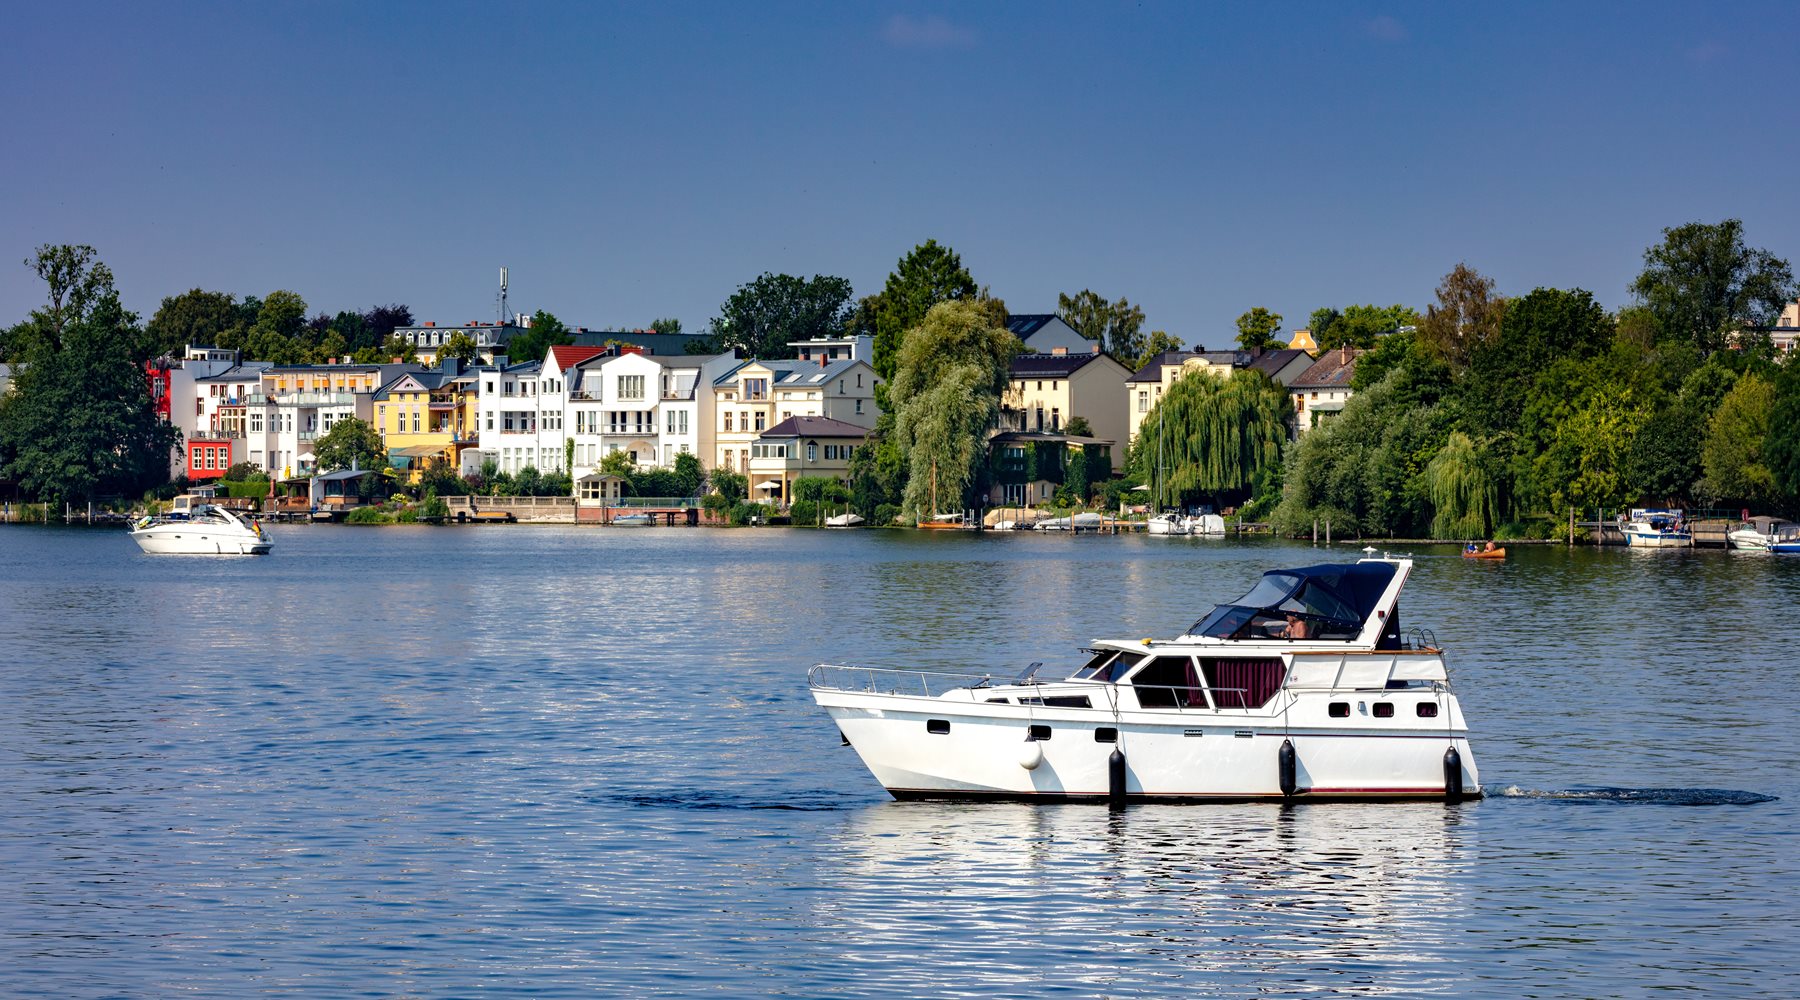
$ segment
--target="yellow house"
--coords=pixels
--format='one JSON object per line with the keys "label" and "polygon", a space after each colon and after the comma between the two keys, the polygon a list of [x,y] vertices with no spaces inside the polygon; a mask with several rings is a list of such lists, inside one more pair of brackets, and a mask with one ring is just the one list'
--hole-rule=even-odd
{"label": "yellow house", "polygon": [[417,482],[426,463],[433,458],[442,458],[458,469],[463,451],[478,445],[476,379],[470,374],[457,375],[441,371],[404,372],[373,393],[374,424],[384,440],[391,465],[407,473],[409,482]]}
{"label": "yellow house", "polygon": [[781,422],[797,417],[823,417],[871,429],[877,418],[873,389],[879,379],[867,361],[823,358],[816,360],[749,360],[715,380],[713,387],[716,425],[712,427],[713,467],[741,473],[750,472],[753,446],[764,433]]}

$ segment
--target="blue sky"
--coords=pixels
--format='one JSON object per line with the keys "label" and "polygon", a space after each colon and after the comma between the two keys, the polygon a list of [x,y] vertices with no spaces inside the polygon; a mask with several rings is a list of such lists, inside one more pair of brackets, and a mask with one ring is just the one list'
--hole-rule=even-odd
{"label": "blue sky", "polygon": [[[1267,305],[1297,327],[1314,307],[1361,302],[1427,304],[1441,275],[1464,260],[1516,294],[1540,285],[1587,288],[1614,307],[1663,227],[1740,216],[1751,244],[1800,260],[1800,127],[1790,66],[1800,4],[978,4],[128,3],[12,4],[1,45],[7,151],[0,159],[0,260],[20,261],[39,243],[92,243],[114,270],[128,304],[148,318],[162,297],[196,286],[244,295],[292,288],[317,312],[401,301],[423,321],[492,320],[498,266],[510,266],[515,310],[548,309],[572,325],[631,328],[671,315],[700,330],[734,289],[764,271],[845,276],[861,295],[877,291],[900,256],[930,236],[950,245],[1014,312],[1054,311],[1057,294],[1086,288],[1141,304],[1151,327],[1212,347],[1228,344],[1239,312]],[[37,279],[17,263],[0,266],[0,323],[13,323],[43,299]]]}

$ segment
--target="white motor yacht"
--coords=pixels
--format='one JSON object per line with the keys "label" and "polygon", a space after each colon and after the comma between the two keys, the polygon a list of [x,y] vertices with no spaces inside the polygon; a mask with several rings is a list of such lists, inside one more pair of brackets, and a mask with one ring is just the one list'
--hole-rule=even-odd
{"label": "white motor yacht", "polygon": [[1164,512],[1148,519],[1147,526],[1149,535],[1164,536],[1176,536],[1193,534],[1193,520],[1178,512]]}
{"label": "white motor yacht", "polygon": [[1770,551],[1775,545],[1800,540],[1800,525],[1780,518],[1765,516],[1757,516],[1746,521],[1726,535],[1730,546],[1737,549],[1752,551]]}
{"label": "white motor yacht", "polygon": [[1644,547],[1689,547],[1692,543],[1692,536],[1680,512],[1671,510],[1633,509],[1620,525],[1627,546]]}
{"label": "white motor yacht", "polygon": [[1215,607],[1184,634],[1172,639],[1121,639],[1094,642],[1087,662],[1063,680],[1038,680],[1037,665],[1013,680],[919,670],[820,665],[810,671],[809,688],[875,777],[896,799],[960,797],[1046,800],[1316,800],[1467,799],[1481,796],[1479,779],[1459,702],[1449,686],[1444,656],[1427,630],[1400,631],[1398,600],[1413,564],[1405,558],[1367,558],[1358,562],[1271,571],[1244,597]]}
{"label": "white motor yacht", "polygon": [[222,507],[202,503],[178,504],[175,511],[167,516],[139,518],[129,533],[144,552],[158,554],[252,555],[266,554],[272,550],[272,542],[259,526]]}

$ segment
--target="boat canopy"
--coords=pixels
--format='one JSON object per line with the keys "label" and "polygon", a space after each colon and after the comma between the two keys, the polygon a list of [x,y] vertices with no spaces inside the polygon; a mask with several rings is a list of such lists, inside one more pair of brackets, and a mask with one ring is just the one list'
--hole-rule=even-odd
{"label": "boat canopy", "polygon": [[[1216,606],[1189,630],[1190,635],[1229,639],[1300,638],[1353,640],[1359,635],[1396,573],[1395,563],[1372,559],[1352,564],[1328,564],[1267,572],[1251,591],[1238,600]],[[1303,633],[1290,630],[1289,618],[1303,623]]]}

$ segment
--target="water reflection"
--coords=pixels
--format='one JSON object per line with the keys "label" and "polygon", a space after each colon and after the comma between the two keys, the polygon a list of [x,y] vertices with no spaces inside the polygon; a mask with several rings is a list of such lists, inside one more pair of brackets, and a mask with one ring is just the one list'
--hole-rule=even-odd
{"label": "water reflection", "polygon": [[[1283,992],[1432,992],[1452,985],[1455,973],[1443,961],[1466,930],[1467,902],[1458,884],[1471,854],[1461,808],[1430,804],[1287,808],[1259,805],[1199,809],[1151,806],[1120,812],[1081,806],[895,804],[862,809],[851,818],[832,851],[834,891],[820,903],[820,919],[844,928],[844,962],[880,961],[879,956],[914,955],[923,988],[998,985],[1029,974],[1036,986],[1098,985],[1117,975],[1251,992],[1275,978],[1305,978]],[[1381,965],[1380,983],[1362,976],[1372,961]]]}

